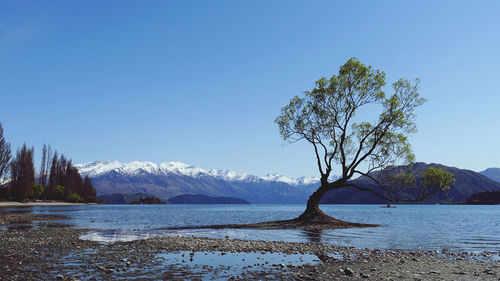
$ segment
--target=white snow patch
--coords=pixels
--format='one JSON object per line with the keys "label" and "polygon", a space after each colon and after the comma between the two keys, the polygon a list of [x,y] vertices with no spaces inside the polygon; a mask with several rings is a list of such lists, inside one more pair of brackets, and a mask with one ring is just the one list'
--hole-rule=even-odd
{"label": "white snow patch", "polygon": [[165,162],[158,164],[152,162],[142,161],[134,161],[126,163],[115,161],[110,162],[106,161],[97,161],[78,164],[74,165],[78,168],[80,174],[94,177],[112,172],[116,172],[125,175],[130,175],[135,176],[143,174],[166,175],[170,173],[197,178],[204,177],[212,177],[226,181],[233,181],[256,182],[262,181],[281,182],[296,186],[301,185],[306,185],[319,182],[319,178],[309,177],[301,177],[293,179],[277,174],[271,174],[261,177],[245,173],[241,173],[231,170],[224,170],[206,169],[196,166],[194,166],[179,162]]}

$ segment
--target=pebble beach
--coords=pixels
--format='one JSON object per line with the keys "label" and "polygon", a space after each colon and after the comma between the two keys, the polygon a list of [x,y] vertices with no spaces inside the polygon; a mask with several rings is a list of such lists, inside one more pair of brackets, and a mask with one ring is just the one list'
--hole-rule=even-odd
{"label": "pebble beach", "polygon": [[[0,211],[0,280],[117,280],[121,279],[154,280],[500,280],[500,264],[497,252],[463,253],[428,251],[380,250],[340,247],[316,243],[295,243],[285,242],[251,241],[235,239],[219,239],[196,237],[159,237],[128,242],[102,243],[79,239],[81,235],[89,231],[85,229],[76,229],[56,221],[65,218],[59,215],[28,214]],[[222,257],[231,255],[243,259],[256,258],[255,262],[243,266],[239,263],[202,265],[194,261],[204,256],[218,256]],[[297,261],[302,261],[302,256],[315,257],[314,262],[287,262],[287,257],[298,257]],[[284,261],[266,260],[277,255]]]}

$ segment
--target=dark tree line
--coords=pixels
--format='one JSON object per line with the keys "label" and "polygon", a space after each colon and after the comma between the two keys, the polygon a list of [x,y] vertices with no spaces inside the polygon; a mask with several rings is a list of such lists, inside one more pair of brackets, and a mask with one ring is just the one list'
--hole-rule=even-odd
{"label": "dark tree line", "polygon": [[8,170],[11,157],[11,153],[10,144],[6,142],[6,141],[3,135],[3,128],[0,122],[0,180],[4,178],[3,177]]}
{"label": "dark tree line", "polygon": [[96,200],[96,191],[91,182],[90,178],[87,175],[83,180],[76,167],[73,166],[71,160],[68,160],[62,153],[59,157],[58,152],[54,152],[50,165],[46,165],[47,170],[49,170],[46,194],[46,199],[63,200],[67,200],[75,202],[82,201],[88,202]]}
{"label": "dark tree line", "polygon": [[22,201],[31,195],[35,181],[35,171],[33,163],[34,147],[28,148],[25,143],[21,149],[22,150],[18,150],[14,159],[12,159],[11,166],[11,172],[10,193],[13,198],[17,201]]}
{"label": "dark tree line", "polygon": [[466,203],[466,204],[479,205],[496,205],[500,204],[500,191],[490,191],[488,192],[482,192],[473,194],[469,197],[467,198]]}
{"label": "dark tree line", "polygon": [[[28,148],[25,143],[22,148],[18,150],[13,160],[11,157],[10,144],[6,142],[3,133],[3,129],[0,123],[0,199],[9,199],[19,201],[43,199],[44,200],[55,200],[75,202],[97,202],[96,191],[89,177],[82,178],[76,167],[63,154],[59,155],[56,150],[52,153],[51,147],[43,144],[40,171],[37,179],[35,175],[34,158],[34,147]],[[10,167],[10,181],[6,179],[6,175],[9,170]]]}

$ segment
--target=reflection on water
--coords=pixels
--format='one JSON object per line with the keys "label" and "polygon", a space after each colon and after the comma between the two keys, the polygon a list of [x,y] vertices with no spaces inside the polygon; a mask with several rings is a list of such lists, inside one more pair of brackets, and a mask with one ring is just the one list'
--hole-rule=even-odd
{"label": "reflection on water", "polygon": [[104,242],[127,241],[165,235],[193,235],[218,238],[225,237],[256,240],[325,243],[342,246],[351,246],[361,248],[472,251],[500,251],[500,240],[498,233],[500,226],[500,206],[426,205],[400,205],[396,208],[381,208],[377,205],[322,205],[322,210],[327,214],[346,221],[379,224],[383,227],[326,230],[315,232],[296,230],[262,230],[232,229],[212,230],[208,229],[167,231],[163,229],[174,227],[220,224],[250,223],[273,220],[281,220],[297,217],[303,210],[304,206],[300,205],[165,205],[112,205],[31,207],[33,213],[67,214],[72,219],[63,222],[73,224],[78,228],[102,230],[88,233],[81,238]]}
{"label": "reflection on water", "polygon": [[[294,254],[272,253],[267,252],[239,253],[215,251],[207,252],[194,252],[184,251],[159,253],[150,257],[130,255],[110,262],[106,257],[102,258],[101,253],[91,249],[85,249],[59,257],[64,265],[67,276],[72,276],[80,280],[103,280],[103,272],[106,272],[104,276],[106,280],[128,280],[132,279],[149,280],[154,275],[156,279],[167,280],[231,280],[238,276],[249,276],[254,272],[258,277],[251,280],[273,280],[273,273],[281,273],[293,267],[309,264],[314,265],[320,262],[318,257],[310,254]],[[48,279],[55,279],[59,271],[47,270]],[[92,256],[92,266],[88,266],[90,256]],[[333,255],[342,259],[342,255]]]}
{"label": "reflection on water", "polygon": [[105,231],[91,231],[81,235],[79,239],[93,241],[104,243],[127,242],[137,240],[142,240],[150,238],[158,237],[159,236],[166,235],[166,233],[155,232],[143,231],[116,230],[109,230]]}
{"label": "reflection on water", "polygon": [[323,231],[324,230],[303,230],[299,232],[310,242],[313,243],[321,243],[321,235]]}
{"label": "reflection on water", "polygon": [[[260,272],[266,276],[261,275],[259,279],[272,280],[272,273],[282,272],[288,268],[309,264],[316,265],[319,261],[318,257],[310,254],[300,254],[266,253],[240,253],[213,251],[214,252],[194,252],[182,251],[178,252],[157,254],[156,257],[155,267],[166,268],[176,268],[171,272],[179,274],[177,279],[203,280],[231,280],[238,276],[248,276],[250,272]],[[189,277],[185,274],[189,272]],[[162,276],[166,278],[171,276]],[[167,278],[171,280],[176,278]]]}
{"label": "reflection on water", "polygon": [[183,251],[179,252],[162,254],[157,255],[158,258],[162,259],[164,264],[185,264],[190,266],[199,267],[207,266],[214,267],[224,267],[229,275],[234,275],[240,273],[242,268],[258,267],[267,269],[278,266],[282,267],[297,266],[308,264],[315,264],[320,261],[317,256],[310,254],[294,254],[272,253],[267,252],[263,253],[251,253],[237,252],[239,253],[214,251],[215,252],[191,252]]}
{"label": "reflection on water", "polygon": [[15,224],[7,226],[7,231],[15,232],[16,231],[24,231],[29,230],[33,228],[33,226],[29,224]]}
{"label": "reflection on water", "polygon": [[32,213],[32,210],[28,208],[29,209],[9,209],[9,212],[12,213],[23,214],[27,214]]}

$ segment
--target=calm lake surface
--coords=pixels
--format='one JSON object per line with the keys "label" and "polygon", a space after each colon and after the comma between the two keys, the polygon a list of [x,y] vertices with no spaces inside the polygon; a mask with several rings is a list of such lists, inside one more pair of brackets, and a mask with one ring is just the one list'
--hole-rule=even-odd
{"label": "calm lake surface", "polygon": [[[164,230],[169,227],[218,224],[250,223],[263,221],[289,219],[297,216],[304,210],[304,205],[99,205],[95,206],[32,207],[28,209],[35,213],[66,214],[72,219],[60,222],[73,224],[75,228],[96,229],[85,234],[80,238],[104,242],[127,241],[165,235],[199,236],[220,238],[225,237],[253,240],[267,240],[323,243],[361,248],[466,251],[474,252],[491,251],[500,251],[500,206],[422,205],[399,205],[395,208],[382,208],[378,205],[321,205],[322,210],[333,217],[352,222],[379,224],[383,227],[330,230],[318,232],[310,232],[299,230],[247,230],[235,229],[213,230]],[[12,210],[29,210],[26,208],[8,208]]]}

